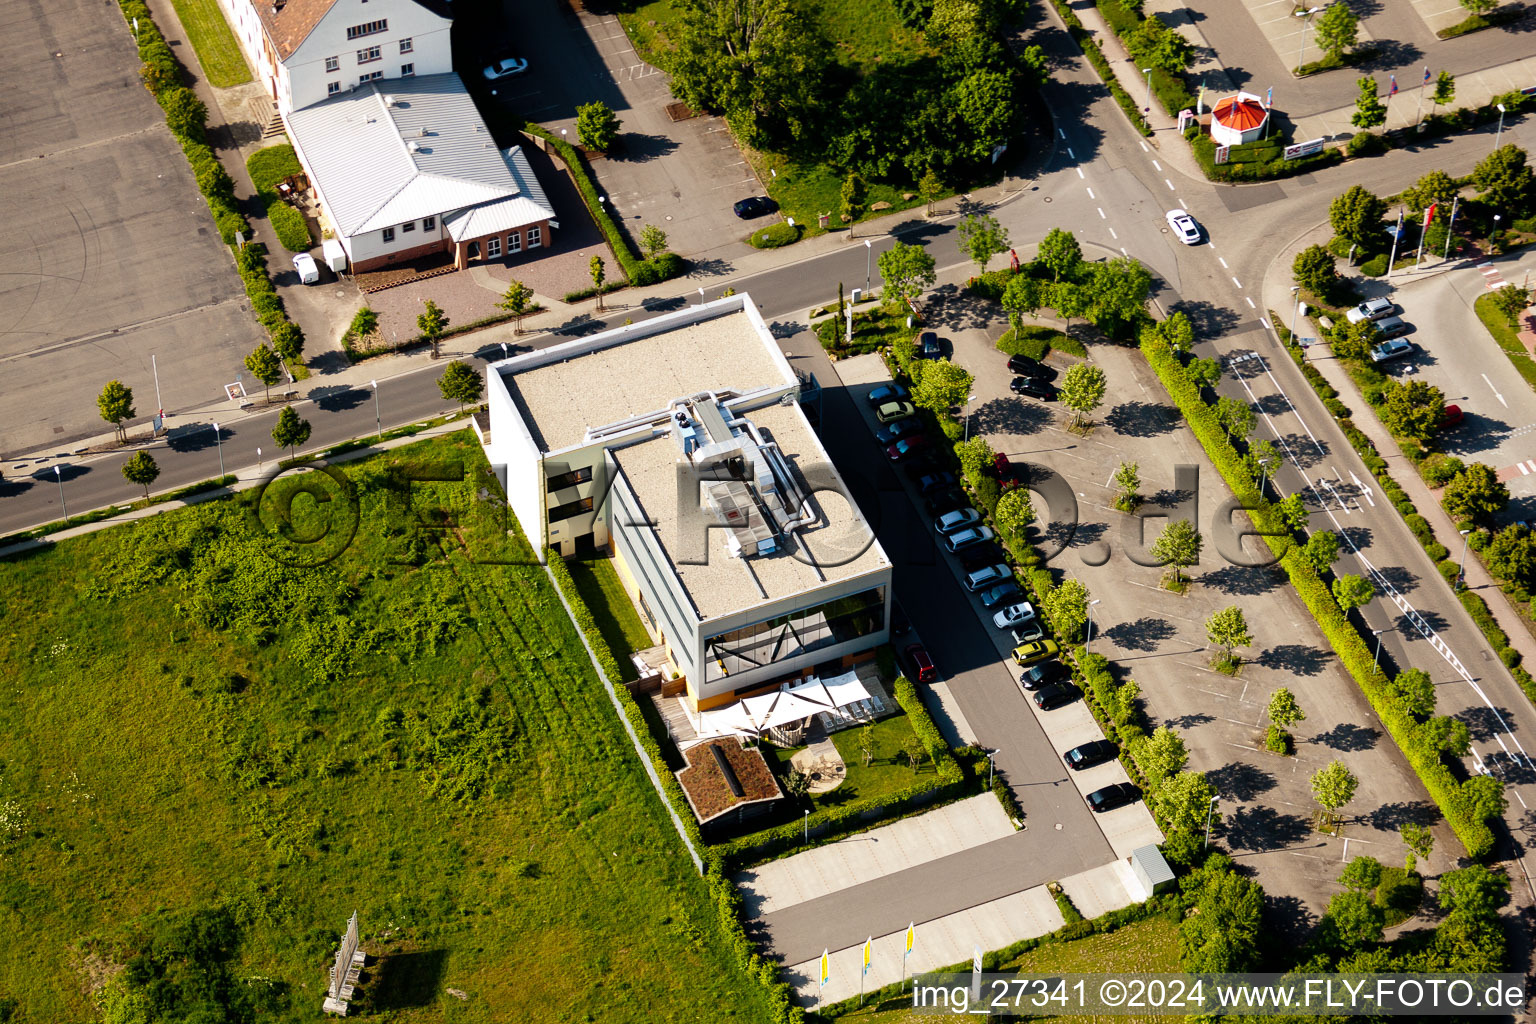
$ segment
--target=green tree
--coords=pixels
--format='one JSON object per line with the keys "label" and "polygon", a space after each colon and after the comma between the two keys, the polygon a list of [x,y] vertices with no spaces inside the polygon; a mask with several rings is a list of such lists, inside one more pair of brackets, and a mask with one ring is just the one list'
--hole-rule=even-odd
{"label": "green tree", "polygon": [[1284,463],[1284,453],[1266,438],[1250,444],[1246,457],[1253,472],[1261,476],[1261,486],[1271,478]]}
{"label": "green tree", "polygon": [[454,360],[447,364],[437,384],[444,399],[457,402],[461,413],[466,404],[478,403],[483,395],[484,383],[481,375],[466,363],[460,360]]}
{"label": "green tree", "polygon": [[978,273],[985,273],[987,264],[993,256],[1006,252],[1009,247],[1008,233],[994,216],[971,214],[962,219],[956,228],[960,248],[977,265]]}
{"label": "green tree", "polygon": [[1518,524],[1512,524],[1492,536],[1482,555],[1489,568],[1495,575],[1529,591],[1536,583],[1536,540],[1529,529]]}
{"label": "green tree", "polygon": [[872,724],[867,724],[860,728],[859,738],[861,759],[864,767],[868,767],[873,763],[875,746],[874,737],[874,728]]}
{"label": "green tree", "polygon": [[1448,216],[1450,206],[1460,190],[1458,182],[1444,171],[1436,169],[1426,173],[1413,186],[1402,193],[1402,197],[1409,209],[1416,213],[1421,213],[1432,205],[1438,204],[1445,207],[1444,214]]}
{"label": "green tree", "polygon": [[1531,303],[1531,293],[1529,289],[1513,284],[1508,284],[1492,293],[1494,304],[1505,317],[1511,329],[1518,331],[1520,327],[1519,320],[1520,315]]}
{"label": "green tree", "polygon": [[1291,493],[1275,505],[1275,510],[1285,524],[1294,532],[1300,532],[1306,525],[1310,517],[1300,493]]}
{"label": "green tree", "polygon": [[1481,200],[1496,212],[1503,212],[1507,221],[1525,211],[1533,193],[1533,171],[1527,164],[1527,153],[1513,144],[1505,144],[1478,163],[1472,174],[1472,184],[1479,190]]}
{"label": "green tree", "polygon": [[1298,253],[1293,263],[1293,275],[1298,284],[1316,296],[1325,298],[1331,294],[1338,282],[1339,276],[1333,254],[1321,245],[1312,245]]}
{"label": "green tree", "polygon": [[1246,401],[1229,396],[1219,397],[1215,410],[1216,418],[1231,439],[1246,440],[1256,424],[1256,415],[1251,407]]}
{"label": "green tree", "polygon": [[[1367,76],[1358,80],[1359,93],[1356,103],[1356,111],[1351,117],[1351,122],[1356,128],[1367,129],[1385,124],[1387,109],[1379,97],[1376,83],[1373,77]],[[1332,8],[1347,8],[1346,4],[1336,3]]]}
{"label": "green tree", "polygon": [[1011,68],[1007,71],[980,68],[964,76],[946,90],[942,98],[951,115],[949,143],[956,155],[973,166],[985,166],[996,146],[1007,143],[1020,125],[1019,104],[1015,88],[1015,75]]}
{"label": "green tree", "polygon": [[1180,924],[1180,967],[1186,972],[1240,972],[1254,967],[1258,961],[1265,894],[1260,886],[1236,873],[1229,859],[1219,854],[1208,858],[1205,865],[1185,883],[1196,892],[1193,909]]}
{"label": "green tree", "polygon": [[1436,705],[1436,693],[1434,684],[1428,672],[1421,669],[1411,668],[1404,670],[1391,680],[1390,689],[1407,711],[1417,719],[1424,721],[1434,716]]}
{"label": "green tree", "polygon": [[280,357],[290,362],[297,362],[301,358],[305,339],[301,328],[291,320],[285,319],[274,325],[270,332],[271,344]]}
{"label": "green tree", "polygon": [[1214,388],[1221,378],[1222,374],[1221,364],[1215,358],[1199,358],[1191,361],[1187,368],[1191,380],[1199,386],[1206,388]]}
{"label": "green tree", "polygon": [[1381,239],[1384,230],[1382,221],[1386,211],[1385,201],[1357,183],[1331,202],[1329,210],[1330,224],[1338,236],[1363,248],[1371,248]]}
{"label": "green tree", "polygon": [[867,201],[867,192],[864,180],[856,172],[850,172],[845,179],[840,192],[841,215],[844,222],[851,224],[856,221],[863,215]]}
{"label": "green tree", "polygon": [[1137,763],[1142,769],[1153,791],[1158,791],[1165,782],[1184,770],[1188,762],[1188,750],[1182,738],[1170,726],[1160,726],[1144,741],[1136,758]]}
{"label": "green tree", "polygon": [[277,353],[268,345],[262,343],[245,358],[244,365],[265,386],[264,401],[270,402],[270,386],[277,383],[281,378],[281,360]]}
{"label": "green tree", "polygon": [[205,140],[208,109],[192,90],[178,86],[160,93],[159,101],[165,114],[167,125],[173,134],[200,142]]}
{"label": "green tree", "polygon": [[1320,576],[1328,570],[1339,555],[1340,541],[1338,534],[1328,530],[1321,530],[1310,535],[1301,554]]}
{"label": "green tree", "polygon": [[1087,620],[1089,593],[1085,585],[1074,577],[1067,577],[1044,596],[1041,603],[1048,618],[1057,635],[1066,643],[1074,643]]}
{"label": "green tree", "polygon": [[1443,393],[1436,387],[1420,380],[1405,382],[1393,380],[1387,384],[1383,402],[1377,409],[1383,423],[1394,435],[1423,442],[1428,440],[1436,431],[1444,415],[1445,403]]}
{"label": "green tree", "polygon": [[1102,403],[1107,387],[1105,372],[1097,365],[1085,362],[1075,364],[1063,376],[1059,390],[1059,397],[1062,404],[1074,413],[1073,426],[1080,429],[1087,423],[1087,417]]}
{"label": "green tree", "polygon": [[378,314],[372,308],[365,306],[357,311],[349,326],[349,333],[360,343],[360,347],[366,348],[370,347],[367,343],[376,333],[378,326]]}
{"label": "green tree", "polygon": [[1358,42],[1359,19],[1347,3],[1333,3],[1313,22],[1315,42],[1328,58],[1335,60],[1341,59],[1345,51],[1354,46]]}
{"label": "green tree", "polygon": [[1134,512],[1142,504],[1142,498],[1139,492],[1140,481],[1138,464],[1134,462],[1121,462],[1112,478],[1118,492],[1113,504],[1117,510],[1128,513]]}
{"label": "green tree", "polygon": [[972,374],[961,366],[945,358],[925,363],[920,379],[912,388],[912,399],[915,404],[931,410],[940,416],[947,415],[950,408],[965,405],[974,382]]}
{"label": "green tree", "polygon": [[1306,720],[1307,716],[1296,700],[1293,693],[1288,688],[1280,688],[1273,693],[1267,707],[1267,712],[1271,720],[1282,729],[1288,729],[1294,724]]}
{"label": "green tree", "polygon": [[611,150],[617,141],[621,121],[607,105],[598,101],[577,106],[577,120],[576,125],[578,140],[583,147],[596,152],[605,153]]}
{"label": "green tree", "polygon": [[1159,16],[1154,14],[1144,20],[1126,38],[1127,47],[1135,57],[1139,66],[1158,68],[1172,75],[1183,73],[1193,63],[1195,52],[1193,47],[1184,36],[1168,27]]}
{"label": "green tree", "polygon": [[1361,575],[1345,574],[1336,578],[1332,585],[1332,593],[1341,610],[1346,612],[1363,606],[1375,596],[1374,584]]}
{"label": "green tree", "polygon": [[1088,300],[1087,319],[1106,333],[1113,334],[1122,324],[1131,323],[1144,314],[1146,301],[1150,293],[1151,279],[1149,271],[1138,261],[1129,257],[1117,257],[1107,262],[1094,264],[1083,287]]}
{"label": "green tree", "polygon": [[1069,281],[1073,278],[1082,262],[1081,248],[1072,233],[1059,228],[1053,228],[1040,243],[1037,259],[1053,272],[1053,281],[1061,281],[1064,275]]}
{"label": "green tree", "polygon": [[1433,716],[1421,723],[1414,731],[1411,742],[1419,750],[1426,752],[1431,756],[1441,756],[1464,757],[1469,753],[1471,740],[1469,727],[1459,720],[1446,716]]}
{"label": "green tree", "polygon": [[125,461],[121,468],[122,474],[128,482],[143,487],[146,501],[149,497],[149,488],[160,474],[160,470],[154,458],[146,451],[140,450]]}
{"label": "green tree", "polygon": [[1405,844],[1420,860],[1426,860],[1430,857],[1434,843],[1434,837],[1430,828],[1417,824],[1410,823],[1399,826],[1398,830]]}
{"label": "green tree", "polygon": [[936,282],[936,268],[933,256],[922,246],[897,242],[891,248],[879,255],[877,262],[883,282],[882,297],[899,305],[910,305],[927,288]]}
{"label": "green tree", "polygon": [[501,301],[497,303],[498,307],[512,315],[514,319],[514,335],[520,335],[522,331],[521,322],[534,308],[534,290],[523,282],[514,279],[510,281]]}
{"label": "green tree", "polygon": [[296,457],[296,448],[308,441],[311,433],[311,426],[308,421],[300,418],[292,406],[285,406],[280,413],[271,435],[277,446],[290,448],[290,458]]}
{"label": "green tree", "polygon": [[1474,820],[1496,818],[1503,815],[1507,809],[1508,803],[1504,793],[1504,786],[1500,780],[1489,775],[1476,775],[1461,785],[1460,800]]}
{"label": "green tree", "polygon": [[655,225],[647,224],[642,227],[639,238],[640,247],[648,259],[653,259],[668,249],[668,237],[665,231]]}
{"label": "green tree", "polygon": [[1341,319],[1334,326],[1332,334],[1332,348],[1335,355],[1342,359],[1366,360],[1371,350],[1382,341],[1379,329],[1373,321],[1363,320],[1353,323]]}
{"label": "green tree", "polygon": [[1051,305],[1065,321],[1064,332],[1070,334],[1070,325],[1073,318],[1087,319],[1092,310],[1093,297],[1089,289],[1078,283],[1067,281],[1062,281],[1051,286]]}
{"label": "green tree", "polygon": [[1001,299],[1001,303],[1005,311],[1009,314],[1010,326],[1016,333],[1023,329],[1023,315],[1034,316],[1040,308],[1048,303],[1048,293],[1049,283],[1023,274],[1011,276]]}
{"label": "green tree", "polygon": [[933,205],[943,193],[944,187],[938,176],[931,167],[924,171],[917,187],[919,196],[925,204],[925,214],[931,217],[933,210]]}
{"label": "green tree", "polygon": [[1377,905],[1368,893],[1350,890],[1332,895],[1322,924],[1335,943],[1342,949],[1349,950],[1380,941],[1384,933],[1385,910]]}
{"label": "green tree", "polygon": [[423,313],[418,315],[417,320],[418,328],[431,345],[433,358],[438,358],[441,335],[447,330],[450,323],[449,316],[432,300],[426,299]]}
{"label": "green tree", "polygon": [[114,426],[119,443],[126,443],[126,431],[125,422],[136,415],[133,405],[133,390],[117,380],[112,380],[105,385],[97,400],[101,418]]}
{"label": "green tree", "polygon": [[1460,522],[1483,522],[1504,509],[1509,500],[1509,491],[1505,484],[1499,481],[1494,470],[1485,464],[1474,463],[1465,467],[1447,484],[1442,493],[1441,503],[1447,513]]}
{"label": "green tree", "polygon": [[994,452],[985,437],[979,435],[954,445],[954,451],[960,463],[963,475],[975,486],[975,482],[988,474],[993,466]]}
{"label": "green tree", "polygon": [[1230,666],[1237,664],[1238,660],[1233,653],[1236,647],[1251,645],[1252,639],[1244,614],[1240,608],[1234,605],[1217,611],[1207,618],[1205,624],[1209,641],[1216,646],[1222,648],[1223,653],[1217,663]]}
{"label": "green tree", "polygon": [[1441,969],[1472,972],[1504,969],[1506,941],[1498,910],[1507,901],[1509,882],[1506,875],[1490,871],[1481,865],[1445,873],[1440,878],[1439,902],[1447,914],[1435,933],[1434,952],[1439,959],[1435,966]]}
{"label": "green tree", "polygon": [[1212,803],[1214,789],[1204,774],[1185,770],[1167,779],[1156,788],[1153,801],[1166,836],[1164,851],[1175,863],[1188,863],[1196,857],[1203,840],[1204,829],[1208,816],[1219,820]]}
{"label": "green tree", "polygon": [[1447,105],[1453,102],[1455,97],[1455,77],[1449,72],[1443,71],[1438,74],[1432,100],[1432,105]]}
{"label": "green tree", "polygon": [[1182,586],[1184,579],[1182,570],[1198,563],[1203,545],[1203,539],[1192,523],[1184,518],[1168,522],[1153,544],[1151,553],[1158,562],[1169,566],[1172,585],[1176,588]]}
{"label": "green tree", "polygon": [[1460,0],[1461,5],[1473,15],[1485,15],[1490,12],[1499,5],[1500,0]]}
{"label": "green tree", "polygon": [[925,758],[925,750],[920,740],[915,735],[908,738],[903,747],[903,752],[911,767],[914,775],[916,775]]}
{"label": "green tree", "polygon": [[596,297],[596,306],[599,311],[603,308],[603,288],[606,278],[606,267],[605,262],[600,255],[593,254],[589,262],[589,270]]}
{"label": "green tree", "polygon": [[1009,490],[1000,497],[993,514],[994,523],[1005,538],[1014,543],[1025,541],[1027,528],[1036,518],[1027,488],[1017,487]]}
{"label": "green tree", "polygon": [[1163,339],[1177,352],[1186,353],[1191,352],[1194,340],[1192,323],[1183,311],[1175,311],[1159,324]]}
{"label": "green tree", "polygon": [[1322,807],[1332,815],[1352,800],[1360,780],[1340,761],[1335,760],[1313,774],[1310,780],[1311,788],[1315,798]]}

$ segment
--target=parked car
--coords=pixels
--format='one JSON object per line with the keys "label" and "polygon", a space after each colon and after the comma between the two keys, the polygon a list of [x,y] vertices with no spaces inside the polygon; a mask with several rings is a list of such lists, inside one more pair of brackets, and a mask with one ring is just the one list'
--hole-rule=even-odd
{"label": "parked car", "polygon": [[1009,357],[1006,369],[1015,374],[1042,380],[1053,380],[1057,375],[1057,371],[1048,365],[1026,356],[1017,354]]}
{"label": "parked car", "polygon": [[924,504],[928,514],[936,516],[965,507],[969,504],[969,499],[965,494],[957,489],[951,488],[930,493],[924,497]]}
{"label": "parked car", "polygon": [[923,423],[915,417],[906,417],[879,427],[875,430],[875,436],[878,443],[884,445],[889,445],[900,439],[921,435],[924,431]]}
{"label": "parked car", "polygon": [[1042,626],[1038,619],[1029,619],[1009,630],[1013,645],[1017,646],[1037,641],[1043,639],[1045,634]]}
{"label": "parked car", "polygon": [[1137,801],[1141,795],[1140,790],[1131,783],[1119,783],[1088,793],[1085,799],[1088,805],[1094,812],[1099,813],[1128,805]]}
{"label": "parked car", "polygon": [[1201,241],[1201,230],[1192,216],[1182,209],[1168,210],[1165,216],[1170,229],[1174,236],[1187,245],[1195,245]]}
{"label": "parked car", "polygon": [[957,483],[956,477],[951,472],[938,472],[925,475],[918,479],[917,486],[920,492],[924,494],[955,487]]}
{"label": "parked car", "polygon": [[292,262],[302,284],[307,285],[318,283],[320,279],[317,262],[309,253],[299,253],[293,257]]}
{"label": "parked car", "polygon": [[959,556],[963,572],[967,574],[983,567],[1005,562],[1007,557],[996,543],[990,543],[968,550]]}
{"label": "parked car", "polygon": [[1059,648],[1055,641],[1047,640],[1043,640],[1019,646],[1014,649],[1012,655],[1016,663],[1022,666],[1031,664],[1054,656],[1059,653]]}
{"label": "parked car", "polygon": [[911,629],[911,622],[899,602],[892,601],[891,630],[892,636],[897,637],[905,636]]}
{"label": "parked car", "polygon": [[1464,413],[1458,405],[1451,404],[1444,406],[1439,424],[1439,428],[1443,429],[1455,427],[1463,421]]}
{"label": "parked car", "polygon": [[1019,678],[1020,685],[1027,691],[1035,691],[1041,687],[1067,678],[1067,673],[1064,666],[1058,661],[1045,661],[1028,666],[1021,671]]}
{"label": "parked car", "polygon": [[984,607],[990,610],[1006,603],[1011,603],[1023,597],[1022,592],[1015,581],[1010,580],[991,587],[981,592],[981,600]]}
{"label": "parked car", "polygon": [[866,399],[871,406],[879,406],[887,402],[908,399],[909,393],[907,386],[893,382],[876,388],[867,393]]}
{"label": "parked car", "polygon": [[875,410],[876,419],[883,424],[914,416],[916,412],[916,408],[911,402],[902,400],[893,400],[880,404]]}
{"label": "parked car", "polygon": [[969,547],[994,540],[995,534],[990,527],[982,526],[973,526],[949,535],[945,537],[944,543],[950,553],[957,553]]}
{"label": "parked car", "polygon": [[1032,694],[1033,703],[1041,710],[1053,710],[1071,703],[1077,699],[1079,695],[1075,687],[1065,684],[1052,683],[1041,687]]}
{"label": "parked car", "polygon": [[1058,395],[1056,387],[1045,380],[1024,376],[1013,377],[1009,387],[1013,393],[1036,398],[1045,401],[1054,401]]}
{"label": "parked car", "polygon": [[1381,336],[1386,339],[1396,338],[1406,334],[1411,330],[1410,325],[1399,317],[1393,316],[1388,316],[1375,321],[1375,325]]}
{"label": "parked car", "polygon": [[888,459],[894,462],[903,462],[927,452],[929,447],[926,437],[912,437],[900,440],[888,446],[886,452]]}
{"label": "parked car", "polygon": [[1032,605],[1028,602],[1017,602],[1008,605],[997,611],[993,617],[994,625],[1000,629],[1011,629],[1035,618],[1036,614]]}
{"label": "parked car", "polygon": [[483,75],[486,80],[494,81],[519,75],[525,72],[529,66],[527,60],[513,57],[500,60],[484,68]]}
{"label": "parked car", "polygon": [[1406,356],[1412,353],[1415,349],[1414,342],[1399,339],[1385,342],[1370,351],[1371,360],[1375,363],[1382,363]]}
{"label": "parked car", "polygon": [[1064,755],[1064,761],[1070,769],[1080,770],[1095,766],[1116,759],[1119,754],[1119,748],[1113,743],[1103,738],[1082,744],[1067,751]]}
{"label": "parked car", "polygon": [[1013,580],[1013,571],[1006,563],[997,563],[985,566],[969,573],[965,578],[965,587],[972,592],[978,592],[1004,582],[1009,582]]}
{"label": "parked car", "polygon": [[922,333],[918,340],[918,354],[921,359],[937,359],[941,357],[942,351],[938,336],[935,332],[928,331]]}
{"label": "parked car", "polygon": [[778,209],[777,203],[768,197],[760,196],[753,196],[736,201],[733,205],[733,212],[739,219],[751,219],[774,212]]}
{"label": "parked car", "polygon": [[1368,300],[1351,309],[1346,312],[1346,320],[1350,323],[1356,323],[1365,320],[1379,320],[1395,311],[1396,305],[1389,299],[1380,297]]}
{"label": "parked car", "polygon": [[947,513],[937,518],[933,524],[936,531],[942,534],[950,534],[980,521],[981,517],[980,513],[973,508],[964,508]]}
{"label": "parked car", "polygon": [[922,644],[911,644],[904,649],[904,653],[912,679],[917,682],[924,683],[932,683],[937,681],[938,675],[935,664]]}

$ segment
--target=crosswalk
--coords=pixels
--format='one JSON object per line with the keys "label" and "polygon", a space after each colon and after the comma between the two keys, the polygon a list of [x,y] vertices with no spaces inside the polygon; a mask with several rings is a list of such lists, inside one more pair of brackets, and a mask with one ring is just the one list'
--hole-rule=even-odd
{"label": "crosswalk", "polygon": [[1496,476],[1500,482],[1505,482],[1519,477],[1536,476],[1536,459],[1529,459],[1517,463],[1512,466],[1503,467],[1497,471]]}
{"label": "crosswalk", "polygon": [[1504,287],[1506,283],[1498,268],[1491,263],[1485,262],[1476,267],[1484,279],[1486,288],[1490,290],[1495,290]]}

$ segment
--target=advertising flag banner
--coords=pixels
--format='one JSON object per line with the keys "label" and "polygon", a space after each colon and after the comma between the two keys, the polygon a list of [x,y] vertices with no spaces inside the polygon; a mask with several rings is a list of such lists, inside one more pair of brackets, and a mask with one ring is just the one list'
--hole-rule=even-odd
{"label": "advertising flag banner", "polygon": [[1438,203],[1432,203],[1426,212],[1424,224],[1426,229],[1432,223]]}
{"label": "advertising flag banner", "polygon": [[863,973],[867,974],[871,964],[872,950],[872,936],[867,938],[862,951],[862,965]]}
{"label": "advertising flag banner", "polygon": [[1431,78],[1431,74],[1430,69],[1426,66],[1424,70],[1424,76],[1423,81],[1426,85],[1430,82]]}
{"label": "advertising flag banner", "polygon": [[1265,105],[1266,110],[1268,110],[1272,104],[1273,88],[1271,85],[1267,91]]}
{"label": "advertising flag banner", "polygon": [[915,942],[915,923],[909,923],[909,928],[906,930],[904,952],[905,955],[910,955],[914,948]]}
{"label": "advertising flag banner", "polygon": [[825,949],[820,959],[819,968],[819,987],[824,987],[829,979],[830,964],[829,959],[829,952]]}
{"label": "advertising flag banner", "polygon": [[1390,83],[1388,95],[1389,98],[1396,95],[1398,88],[1395,78],[1395,74],[1390,76]]}

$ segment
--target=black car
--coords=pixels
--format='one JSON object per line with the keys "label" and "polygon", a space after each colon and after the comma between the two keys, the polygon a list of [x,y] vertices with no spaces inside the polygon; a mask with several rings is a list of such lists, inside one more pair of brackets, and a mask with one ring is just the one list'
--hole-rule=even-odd
{"label": "black car", "polygon": [[778,204],[768,197],[758,196],[753,196],[734,202],[733,211],[738,218],[745,219],[750,219],[774,212],[778,209]]}
{"label": "black car", "polygon": [[909,479],[915,482],[925,476],[939,472],[940,467],[934,462],[930,454],[912,457],[902,464],[903,471]]}
{"label": "black car", "polygon": [[1066,685],[1053,683],[1043,686],[1032,694],[1033,701],[1040,710],[1052,710],[1066,705],[1074,701],[1079,697],[1076,689]]}
{"label": "black car", "polygon": [[891,618],[891,634],[896,637],[903,637],[911,631],[911,622],[899,602],[893,602]]}
{"label": "black car", "polygon": [[882,445],[888,445],[903,438],[915,436],[923,433],[923,424],[917,417],[906,417],[888,424],[878,427],[875,432],[876,441]]}
{"label": "black car", "polygon": [[1009,581],[994,586],[982,592],[981,597],[984,607],[990,610],[1024,599],[1022,592],[1015,582]]}
{"label": "black car", "polygon": [[1007,367],[1010,372],[1027,377],[1047,381],[1054,380],[1058,372],[1052,367],[1023,355],[1013,355],[1008,359]]}
{"label": "black car", "polygon": [[1129,805],[1139,799],[1141,795],[1137,787],[1129,783],[1121,783],[1108,786],[1087,794],[1086,801],[1089,807],[1097,813]]}
{"label": "black car", "polygon": [[1095,766],[1116,759],[1119,753],[1118,746],[1107,740],[1101,739],[1082,744],[1067,751],[1064,755],[1064,760],[1068,767],[1074,770],[1079,770]]}
{"label": "black car", "polygon": [[917,480],[917,484],[919,491],[925,494],[935,491],[956,487],[957,481],[953,473],[942,471],[923,476]]}
{"label": "black car", "polygon": [[1007,559],[1005,555],[994,542],[965,552],[961,557],[963,571],[967,574],[987,566],[1005,563]]}
{"label": "black car", "polygon": [[952,488],[931,493],[924,497],[924,505],[930,515],[937,516],[968,506],[969,500],[964,493]]}
{"label": "black car", "polygon": [[1047,401],[1054,400],[1057,396],[1056,388],[1046,381],[1024,376],[1013,377],[1009,388],[1016,394],[1025,395]]}
{"label": "black car", "polygon": [[938,336],[935,332],[928,331],[921,334],[918,340],[918,353],[920,358],[927,359],[937,359],[941,357],[942,353]]}
{"label": "black car", "polygon": [[1029,666],[1020,673],[1019,680],[1021,686],[1027,691],[1036,691],[1042,687],[1055,684],[1066,679],[1068,674],[1062,664],[1057,661],[1045,661]]}

